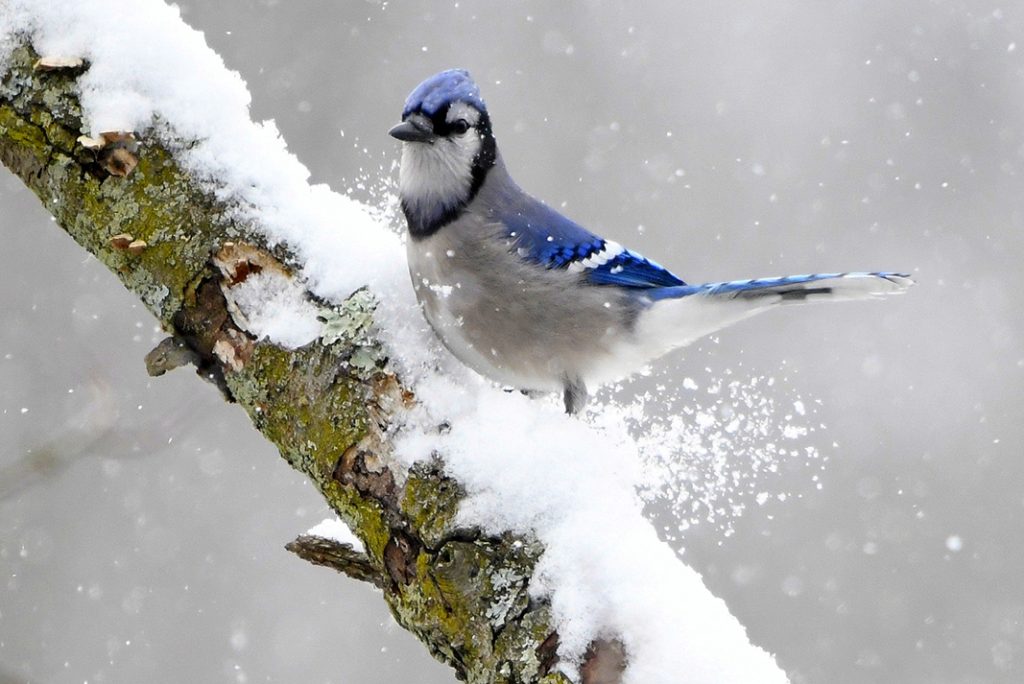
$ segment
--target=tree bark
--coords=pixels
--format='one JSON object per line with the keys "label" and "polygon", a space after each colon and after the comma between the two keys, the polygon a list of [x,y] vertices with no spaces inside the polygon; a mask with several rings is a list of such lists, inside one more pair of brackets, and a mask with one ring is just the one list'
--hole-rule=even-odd
{"label": "tree bark", "polygon": [[[373,339],[373,294],[361,290],[340,305],[322,304],[325,316],[340,323],[337,334],[292,351],[251,337],[232,315],[231,288],[256,271],[274,268],[291,275],[299,265],[285,247],[269,248],[256,227],[242,223],[173,157],[193,141],[174,139],[173,122],[160,122],[161,133],[105,134],[101,140],[85,139],[75,80],[89,65],[72,62],[41,63],[27,44],[16,50],[0,83],[0,161],[24,181],[72,238],[109,267],[158,319],[170,337],[146,359],[151,373],[158,374],[188,361],[248,413],[255,427],[278,448],[283,459],[305,475],[365,544],[365,554],[302,537],[291,546],[299,555],[378,586],[397,621],[420,639],[434,656],[453,667],[459,679],[480,683],[569,682],[566,676],[555,671],[557,641],[547,604],[530,599],[527,588],[542,547],[533,539],[486,536],[477,530],[457,529],[453,523],[462,494],[459,484],[445,476],[439,460],[426,460],[398,479],[389,466],[388,430],[414,398],[388,368],[385,350]],[[598,641],[590,651],[602,660],[600,682],[618,680],[623,667],[620,646]]]}

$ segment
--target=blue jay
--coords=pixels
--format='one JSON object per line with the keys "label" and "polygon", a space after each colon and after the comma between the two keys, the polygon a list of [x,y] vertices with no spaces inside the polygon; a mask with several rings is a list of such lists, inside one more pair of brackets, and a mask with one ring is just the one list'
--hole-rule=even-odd
{"label": "blue jay", "polygon": [[907,274],[891,272],[825,273],[690,285],[660,265],[615,242],[601,238],[524,192],[510,177],[497,147],[488,112],[477,86],[466,71],[455,69],[435,74],[416,87],[406,100],[401,122],[388,132],[403,143],[399,183],[401,204],[408,226],[407,254],[412,281],[425,317],[446,347],[464,363],[487,378],[528,393],[562,392],[566,412],[575,413],[585,405],[589,387],[623,378],[663,354],[779,304],[870,298],[903,292],[912,282]]}

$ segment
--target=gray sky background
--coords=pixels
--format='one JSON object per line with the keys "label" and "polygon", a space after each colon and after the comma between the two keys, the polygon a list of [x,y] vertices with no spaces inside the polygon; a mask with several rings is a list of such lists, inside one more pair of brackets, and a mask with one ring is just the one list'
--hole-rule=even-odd
{"label": "gray sky background", "polygon": [[[233,1],[180,3],[188,20],[250,84],[255,118],[273,118],[314,179],[376,203],[394,174],[397,144],[386,136],[408,91],[427,75],[455,65],[470,69],[483,88],[505,158],[520,184],[582,223],[665,264],[691,282],[827,270],[908,269],[920,284],[900,301],[780,311],[725,331],[717,342],[666,360],[627,393],[732,369],[737,375],[787,377],[776,391],[821,400],[815,418],[827,426],[811,440],[828,459],[817,491],[806,468],[785,469],[771,487],[796,496],[747,511],[728,538],[717,525],[698,525],[684,535],[685,557],[796,682],[1024,682],[1024,399],[1024,290],[1018,285],[1024,230],[1024,5],[913,0],[896,3],[812,2],[489,3]],[[0,174],[0,682],[216,682],[449,683],[455,679],[396,626],[373,591],[292,558],[281,545],[320,520],[326,510],[313,492],[214,390],[183,370],[156,380],[147,379],[141,357],[160,338],[149,315],[52,223],[37,201],[6,172]]]}

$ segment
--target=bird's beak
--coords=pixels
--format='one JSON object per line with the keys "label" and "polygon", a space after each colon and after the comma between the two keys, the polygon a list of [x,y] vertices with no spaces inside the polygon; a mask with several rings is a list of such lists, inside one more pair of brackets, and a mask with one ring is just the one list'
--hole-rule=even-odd
{"label": "bird's beak", "polygon": [[432,126],[429,121],[419,116],[413,116],[390,129],[389,134],[393,137],[404,142],[431,142],[435,137]]}

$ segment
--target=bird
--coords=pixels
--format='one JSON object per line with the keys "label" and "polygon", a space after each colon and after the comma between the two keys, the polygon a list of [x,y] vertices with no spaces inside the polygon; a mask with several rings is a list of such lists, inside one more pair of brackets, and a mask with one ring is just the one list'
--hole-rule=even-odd
{"label": "bird", "polygon": [[406,242],[408,265],[416,296],[425,317],[445,347],[464,364],[492,381],[532,396],[560,392],[567,414],[582,411],[592,388],[628,377],[662,355],[778,305],[875,298],[904,292],[914,282],[907,273],[882,271],[824,273],[689,284],[659,264],[611,240],[600,237],[522,190],[511,176],[498,149],[490,116],[478,86],[465,69],[450,69],[426,78],[406,99],[400,121],[388,133],[402,143],[398,192],[408,231]]}

